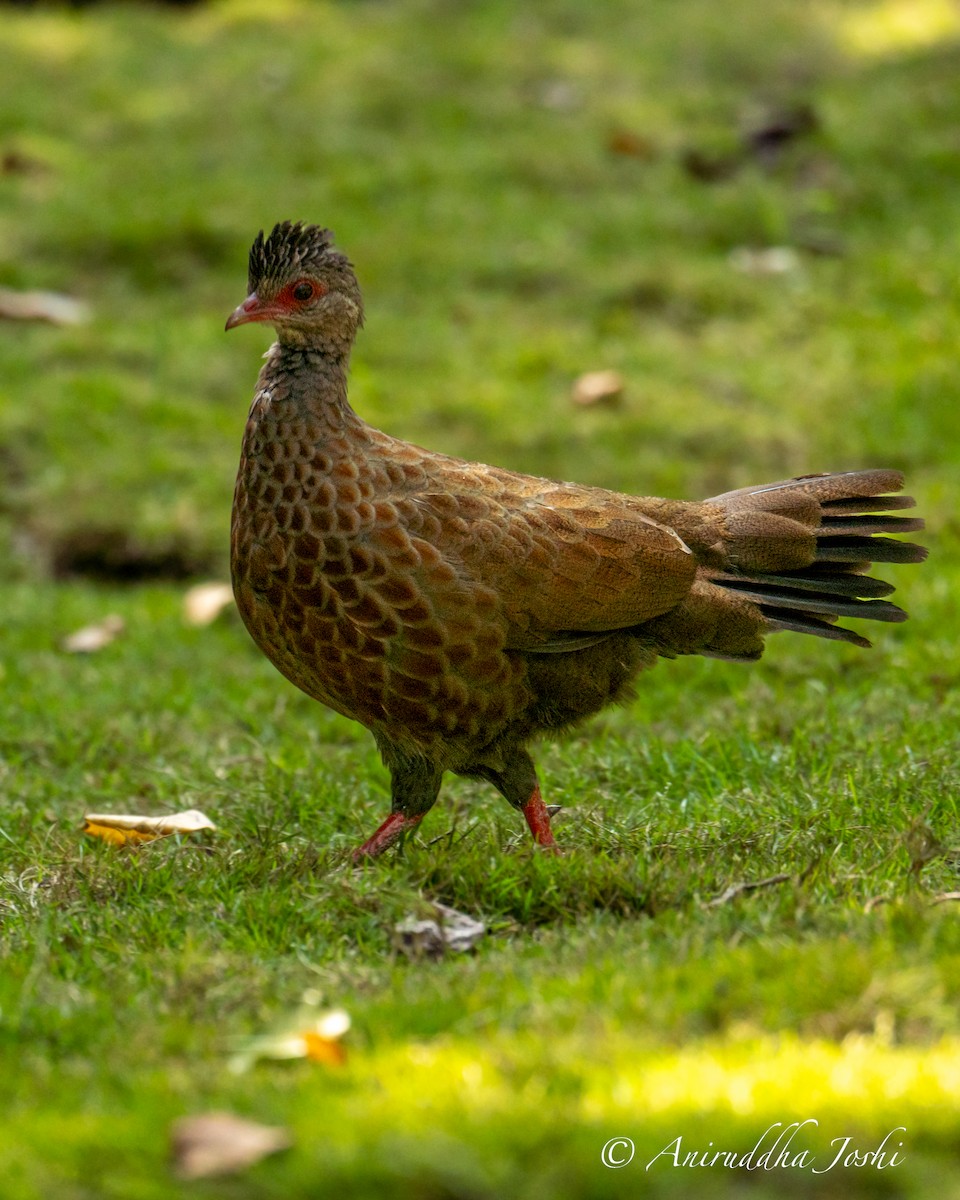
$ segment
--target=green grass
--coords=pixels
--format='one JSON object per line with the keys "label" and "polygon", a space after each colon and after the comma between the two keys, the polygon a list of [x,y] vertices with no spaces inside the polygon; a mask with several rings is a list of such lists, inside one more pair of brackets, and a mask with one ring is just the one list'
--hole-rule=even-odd
{"label": "green grass", "polygon": [[[920,826],[958,846],[958,545],[960,161],[960,19],[940,1],[766,0],[512,4],[408,0],[260,5],[228,1],[182,10],[133,5],[5,10],[0,33],[0,149],[34,165],[0,174],[0,286],[66,290],[94,306],[89,327],[0,326],[0,954],[0,1191],[12,1200],[377,1196],[445,1198],[795,1195],[933,1198],[960,1194],[960,937],[950,854],[911,870]],[[435,448],[561,478],[692,498],[794,472],[873,465],[902,467],[929,523],[927,565],[889,570],[912,622],[876,632],[873,652],[783,636],[754,668],[698,660],[660,664],[634,701],[537,754],[564,857],[535,854],[512,813],[489,789],[453,779],[405,853],[355,871],[347,853],[387,813],[387,781],[367,733],[297,694],[258,654],[233,615],[199,631],[182,620],[183,583],[160,578],[134,587],[58,575],[81,541],[125,547],[144,571],[222,571],[238,440],[264,339],[261,331],[222,336],[223,320],[244,294],[246,248],[257,229],[285,217],[329,223],[357,265],[369,312],[353,368],[353,403],[372,423]],[[168,1166],[169,1123],[215,1107],[291,1128],[295,1147],[230,1180],[181,1183]],[[770,1125],[816,1118],[795,1144],[827,1166],[844,1136],[864,1150],[905,1125],[899,1166],[759,1171],[645,1165],[669,1144],[747,1152]],[[266,1061],[239,1075],[229,1068],[237,1046],[292,1019],[305,996],[351,1013],[345,1067]],[[797,102],[812,105],[819,127],[769,164],[745,160],[724,179],[704,184],[682,168],[683,154],[736,155],[743,123]],[[202,844],[170,840],[119,853],[79,834],[84,811],[165,811],[203,808],[219,828]],[[490,931],[472,955],[411,963],[393,947],[393,925],[441,901],[484,919]],[[577,410],[568,399],[576,375],[603,366],[622,371],[628,388],[620,408]],[[127,632],[90,658],[63,654],[61,637],[114,611]],[[794,246],[797,269],[770,278],[734,271],[733,249]],[[620,1171],[601,1165],[601,1147],[618,1135],[635,1139],[636,1160]],[[784,874],[788,880],[712,905],[730,886]],[[642,138],[645,157],[611,153],[614,131]]]}

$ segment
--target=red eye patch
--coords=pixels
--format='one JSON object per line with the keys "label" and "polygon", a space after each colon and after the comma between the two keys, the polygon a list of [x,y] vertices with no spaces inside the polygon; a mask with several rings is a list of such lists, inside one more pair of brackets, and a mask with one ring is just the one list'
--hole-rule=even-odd
{"label": "red eye patch", "polygon": [[306,303],[326,293],[327,289],[321,284],[314,280],[300,279],[286,286],[277,296],[276,303],[282,307],[294,308]]}

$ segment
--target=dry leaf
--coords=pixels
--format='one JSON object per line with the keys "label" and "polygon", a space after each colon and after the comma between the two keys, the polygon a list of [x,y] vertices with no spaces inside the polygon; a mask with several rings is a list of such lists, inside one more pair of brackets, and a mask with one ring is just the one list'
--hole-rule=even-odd
{"label": "dry leaf", "polygon": [[777,275],[791,272],[799,266],[799,257],[793,248],[782,246],[763,248],[737,247],[731,252],[729,259],[731,266],[742,273],[756,275]]}
{"label": "dry leaf", "polygon": [[210,625],[229,606],[234,602],[233,590],[230,584],[223,582],[205,582],[191,587],[184,596],[183,604],[184,618],[189,625],[200,627]]}
{"label": "dry leaf", "polygon": [[346,1052],[340,1041],[336,1037],[332,1038],[315,1031],[308,1030],[302,1035],[305,1048],[305,1056],[312,1061],[319,1062],[329,1066],[342,1066],[346,1060]]}
{"label": "dry leaf", "polygon": [[189,834],[205,830],[213,830],[217,827],[200,810],[188,810],[177,814],[156,817],[122,814],[85,814],[83,832],[114,845],[138,844],[174,834]]}
{"label": "dry leaf", "polygon": [[6,288],[0,288],[0,318],[20,320],[41,320],[60,325],[74,325],[87,323],[91,316],[89,306],[74,298],[57,293],[45,291],[28,291],[22,292]]}
{"label": "dry leaf", "polygon": [[411,958],[440,958],[448,950],[455,952],[465,952],[471,950],[486,932],[486,926],[468,915],[441,904],[435,904],[436,919],[406,918],[394,927],[394,940],[396,945]]}
{"label": "dry leaf", "polygon": [[256,1163],[266,1156],[288,1148],[292,1143],[291,1134],[284,1128],[267,1126],[223,1112],[213,1112],[177,1120],[171,1130],[171,1148],[175,1170],[182,1179],[195,1179],[238,1172]]}
{"label": "dry leaf", "polygon": [[556,79],[545,82],[539,91],[538,100],[541,106],[547,109],[560,112],[571,112],[581,107],[582,99],[579,89],[574,83],[566,79]]}
{"label": "dry leaf", "polygon": [[625,388],[625,381],[618,371],[611,370],[599,370],[581,375],[575,382],[572,395],[573,402],[578,405],[585,406],[614,402],[622,396]]}
{"label": "dry leaf", "polygon": [[411,958],[418,959],[422,958],[439,959],[444,955],[446,947],[439,923],[431,919],[420,919],[409,917],[398,923],[394,928],[394,944]]}
{"label": "dry leaf", "polygon": [[332,1009],[318,1016],[303,1011],[281,1031],[254,1038],[248,1041],[231,1060],[230,1067],[236,1073],[244,1072],[260,1059],[277,1060],[307,1059],[330,1066],[340,1066],[346,1061],[346,1051],[339,1041],[350,1027],[350,1017],[343,1009]]}
{"label": "dry leaf", "polygon": [[132,845],[155,840],[158,835],[145,833],[135,830],[120,830],[86,818],[82,832],[116,846]]}
{"label": "dry leaf", "polygon": [[607,148],[610,153],[645,160],[650,160],[656,156],[656,148],[649,138],[630,130],[624,129],[617,129],[610,132],[607,141]]}
{"label": "dry leaf", "polygon": [[125,630],[125,624],[122,618],[115,614],[110,614],[102,619],[99,623],[84,627],[63,638],[60,644],[62,650],[69,653],[94,653],[108,645]]}
{"label": "dry leaf", "polygon": [[486,933],[486,927],[484,923],[452,908],[441,904],[436,904],[435,907],[441,919],[441,928],[445,942],[450,949],[456,952],[462,952],[472,949]]}

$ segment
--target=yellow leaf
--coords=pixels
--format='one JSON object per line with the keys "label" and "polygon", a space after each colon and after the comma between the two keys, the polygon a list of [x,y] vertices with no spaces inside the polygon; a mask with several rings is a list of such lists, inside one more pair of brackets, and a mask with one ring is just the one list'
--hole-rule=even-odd
{"label": "yellow leaf", "polygon": [[325,1037],[316,1032],[308,1031],[303,1034],[303,1040],[305,1045],[306,1057],[313,1061],[322,1063],[329,1066],[342,1066],[346,1060],[346,1051],[339,1041]]}
{"label": "yellow leaf", "polygon": [[334,1009],[317,1016],[309,1015],[302,1010],[280,1030],[250,1039],[231,1060],[231,1069],[238,1074],[247,1070],[256,1062],[262,1060],[289,1060],[305,1058],[329,1066],[342,1066],[346,1059],[346,1053],[339,1040],[350,1028],[350,1017],[343,1009]]}
{"label": "yellow leaf", "polygon": [[215,825],[200,810],[189,810],[177,814],[153,817],[143,815],[90,813],[85,815],[83,832],[117,846],[139,844],[177,833],[186,834],[215,829]]}
{"label": "yellow leaf", "polygon": [[135,844],[155,840],[160,834],[145,834],[133,829],[121,830],[96,822],[86,819],[84,824],[83,833],[103,840],[109,844],[119,846],[130,844]]}

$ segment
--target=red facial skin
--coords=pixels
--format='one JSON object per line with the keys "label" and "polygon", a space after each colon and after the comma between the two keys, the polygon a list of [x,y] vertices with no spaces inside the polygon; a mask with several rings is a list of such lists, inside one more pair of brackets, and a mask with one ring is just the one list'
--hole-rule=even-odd
{"label": "red facial skin", "polygon": [[289,284],[270,301],[262,301],[255,291],[249,295],[234,311],[226,321],[225,329],[229,330],[245,323],[258,322],[271,322],[297,312],[311,303],[327,290],[315,280],[299,279]]}

